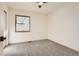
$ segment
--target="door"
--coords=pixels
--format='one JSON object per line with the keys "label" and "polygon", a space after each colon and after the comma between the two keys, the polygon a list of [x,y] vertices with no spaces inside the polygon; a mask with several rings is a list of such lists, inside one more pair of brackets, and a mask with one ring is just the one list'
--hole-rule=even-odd
{"label": "door", "polygon": [[7,23],[7,13],[4,9],[4,11],[0,11],[0,36],[6,37],[7,39],[5,40],[3,42],[3,46],[4,48],[7,44],[8,46],[8,38],[7,38],[8,36]]}

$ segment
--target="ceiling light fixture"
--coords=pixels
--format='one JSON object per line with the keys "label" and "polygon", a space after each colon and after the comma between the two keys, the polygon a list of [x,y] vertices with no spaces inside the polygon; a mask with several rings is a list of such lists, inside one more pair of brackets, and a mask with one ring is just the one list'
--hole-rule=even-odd
{"label": "ceiling light fixture", "polygon": [[38,3],[38,7],[41,8],[43,4],[48,3],[46,2],[36,2]]}

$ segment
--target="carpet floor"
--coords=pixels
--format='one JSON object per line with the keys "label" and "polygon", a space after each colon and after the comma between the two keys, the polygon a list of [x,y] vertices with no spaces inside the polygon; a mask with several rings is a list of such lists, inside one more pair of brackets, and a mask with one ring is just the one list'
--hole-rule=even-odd
{"label": "carpet floor", "polygon": [[79,56],[79,52],[75,51],[71,49],[61,45],[49,40],[40,40],[36,41],[29,42],[14,44],[10,45],[3,50],[5,51],[3,51],[5,56]]}

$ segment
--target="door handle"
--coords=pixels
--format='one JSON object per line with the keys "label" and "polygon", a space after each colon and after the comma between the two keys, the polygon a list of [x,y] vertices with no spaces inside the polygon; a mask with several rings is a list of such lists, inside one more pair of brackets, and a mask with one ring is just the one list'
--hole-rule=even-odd
{"label": "door handle", "polygon": [[0,41],[3,41],[7,38],[2,36],[1,36],[0,39]]}

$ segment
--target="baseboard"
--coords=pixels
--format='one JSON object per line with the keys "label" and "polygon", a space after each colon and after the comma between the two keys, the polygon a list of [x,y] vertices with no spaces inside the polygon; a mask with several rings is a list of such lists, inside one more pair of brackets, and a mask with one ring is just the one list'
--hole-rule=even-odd
{"label": "baseboard", "polygon": [[54,41],[50,39],[47,40],[50,40],[58,44],[64,46],[62,47],[66,47],[73,50],[77,52],[79,52],[78,50],[72,48],[62,44],[58,42]]}
{"label": "baseboard", "polygon": [[47,39],[39,39],[37,40],[31,40],[23,42],[13,43],[8,43],[8,45],[11,45],[23,43],[30,43],[34,41],[45,40]]}
{"label": "baseboard", "polygon": [[61,46],[66,47],[73,50],[77,52],[79,52],[79,51],[76,50],[67,46],[60,43],[52,40],[50,39],[41,39],[37,40],[31,40],[23,42],[15,43],[10,43],[7,45],[11,45],[23,43],[30,43],[34,41],[45,40],[50,40],[56,43],[56,44],[63,45]]}

